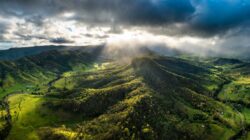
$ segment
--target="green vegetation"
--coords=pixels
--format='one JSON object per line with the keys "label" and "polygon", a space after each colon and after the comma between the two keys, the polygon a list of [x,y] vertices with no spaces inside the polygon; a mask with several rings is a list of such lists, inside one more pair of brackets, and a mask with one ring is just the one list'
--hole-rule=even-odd
{"label": "green vegetation", "polygon": [[[58,139],[62,140],[71,139],[156,139],[162,140],[169,139],[236,139],[249,137],[250,127],[250,111],[249,106],[250,100],[249,89],[250,83],[249,64],[238,60],[230,59],[203,59],[189,58],[165,57],[150,53],[131,59],[131,62],[120,62],[113,60],[107,60],[94,57],[100,50],[89,53],[78,51],[51,51],[34,56],[21,58],[17,60],[0,62],[2,76],[0,80],[1,85],[0,96],[2,100],[0,127],[0,134],[9,130],[5,128],[11,128],[6,139],[24,140],[42,139],[40,140]],[[8,120],[11,116],[11,127],[9,127]]]}
{"label": "green vegetation", "polygon": [[[26,139],[38,139],[38,138],[35,133],[35,129],[40,126],[40,127],[46,125],[52,125],[55,121],[56,118],[51,115],[55,114],[53,113],[49,116],[48,116],[44,113],[46,115],[40,115],[39,108],[44,100],[43,98],[35,97],[31,95],[19,94],[12,96],[8,99],[10,107],[10,111],[11,113],[13,126],[7,139],[17,139],[21,138]],[[44,111],[44,110],[45,109],[41,110]]]}
{"label": "green vegetation", "polygon": [[62,111],[53,112],[44,106],[44,102],[47,101],[52,100],[52,98],[47,98],[39,96],[26,94],[15,94],[17,95],[9,96],[8,100],[10,107],[10,111],[12,118],[12,128],[7,139],[21,139],[19,138],[26,139],[39,139],[37,132],[39,128],[45,127],[48,126],[62,126],[63,124],[67,124],[70,120],[70,124],[71,123],[75,121],[73,120],[80,119],[80,116],[72,116],[72,114],[69,114]]}

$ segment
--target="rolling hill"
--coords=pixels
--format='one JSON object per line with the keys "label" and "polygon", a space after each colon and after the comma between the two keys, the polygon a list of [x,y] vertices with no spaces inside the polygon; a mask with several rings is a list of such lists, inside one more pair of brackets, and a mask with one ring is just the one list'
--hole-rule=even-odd
{"label": "rolling hill", "polygon": [[199,61],[177,57],[161,56],[147,49],[138,49],[135,54],[129,55],[129,61],[122,61],[126,54],[121,55],[119,50],[110,57],[104,54],[105,48],[97,47],[91,51],[86,52],[86,49],[66,50],[52,50],[14,60],[0,61],[1,79],[1,90],[0,95],[2,99],[1,106],[0,137],[8,139],[39,139],[43,140],[66,139],[150,139],[157,139],[161,140],[172,139],[227,139],[248,138],[250,121],[248,105],[249,81],[249,63],[237,60],[230,60],[222,58],[214,59],[209,58]]}
{"label": "rolling hill", "polygon": [[37,46],[35,47],[18,48],[11,48],[7,50],[0,50],[0,60],[13,60],[21,58],[27,56],[35,55],[40,53],[53,50],[57,50],[65,48],[64,46]]}

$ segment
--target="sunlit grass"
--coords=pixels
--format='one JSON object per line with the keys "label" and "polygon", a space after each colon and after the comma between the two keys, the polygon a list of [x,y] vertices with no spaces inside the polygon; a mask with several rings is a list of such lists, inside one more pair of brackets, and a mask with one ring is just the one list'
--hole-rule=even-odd
{"label": "sunlit grass", "polygon": [[[75,121],[81,119],[77,116],[72,115],[74,114],[68,114],[61,111],[59,111],[55,112],[45,107],[43,107],[43,103],[48,100],[52,100],[53,99],[48,99],[41,96],[38,96],[26,94],[18,94],[12,96],[8,99],[10,107],[10,111],[12,118],[12,127],[9,135],[7,139],[10,140],[34,140],[39,139],[37,132],[38,132],[40,127],[52,126],[56,126],[64,124],[73,124]],[[60,132],[58,128],[58,133],[63,133],[67,134],[69,133],[65,130],[61,130]]]}
{"label": "sunlit grass", "polygon": [[241,77],[235,81],[236,84],[245,85],[250,85],[250,76],[243,76],[245,77]]}
{"label": "sunlit grass", "polygon": [[6,122],[5,117],[7,117],[7,114],[6,109],[1,107],[0,110],[0,133],[2,129],[3,130],[7,123],[7,120]]}
{"label": "sunlit grass", "polygon": [[240,77],[236,79],[228,85],[225,86],[222,91],[219,95],[218,97],[221,99],[226,101],[227,100],[238,101],[242,101],[247,104],[250,104],[250,78],[248,77]]}
{"label": "sunlit grass", "polygon": [[94,64],[94,68],[98,70],[101,70],[106,68],[110,63],[106,62],[106,63],[97,64],[99,63]]}
{"label": "sunlit grass", "polygon": [[52,124],[56,118],[51,114],[51,116],[43,116],[38,113],[38,107],[41,106],[44,99],[40,97],[29,95],[25,95],[19,94],[17,95],[11,96],[8,100],[10,104],[10,113],[11,111],[13,125],[9,135],[7,139],[11,140],[14,139],[39,139],[36,133],[36,129],[41,126]]}

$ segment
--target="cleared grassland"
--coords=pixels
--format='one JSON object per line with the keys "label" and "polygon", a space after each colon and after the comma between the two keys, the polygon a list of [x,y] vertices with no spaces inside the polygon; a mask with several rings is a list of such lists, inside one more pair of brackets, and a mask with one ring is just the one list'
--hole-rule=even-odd
{"label": "cleared grassland", "polygon": [[[40,96],[25,94],[17,94],[9,97],[8,100],[10,107],[10,111],[12,118],[12,128],[8,137],[6,138],[9,140],[37,140],[39,139],[38,134],[40,130],[39,131],[40,128],[49,126],[52,127],[60,127],[64,124],[74,124],[74,122],[81,117],[76,116],[73,116],[62,111],[53,112],[53,111],[45,107],[43,107],[43,103],[48,100],[52,100],[47,98]],[[61,129],[56,129],[58,134],[59,133],[66,133],[64,134],[70,133],[65,130]]]}

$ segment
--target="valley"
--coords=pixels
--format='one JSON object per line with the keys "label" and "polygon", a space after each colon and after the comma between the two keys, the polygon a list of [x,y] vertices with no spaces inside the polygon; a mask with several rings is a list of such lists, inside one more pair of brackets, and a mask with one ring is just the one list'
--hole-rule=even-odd
{"label": "valley", "polygon": [[81,139],[157,139],[161,140],[170,139],[248,139],[250,135],[250,111],[249,104],[250,82],[249,63],[227,59],[216,58],[196,59],[185,58],[178,56],[161,56],[152,52],[148,53],[144,50],[140,56],[133,56],[130,61],[122,62],[116,60],[117,56],[111,59],[97,58],[98,53],[101,57],[102,48],[97,48],[90,52],[75,50],[52,50],[14,60],[0,61],[1,77],[0,81],[1,85],[0,94],[1,101],[0,136],[9,140],[28,139],[26,140]]}

